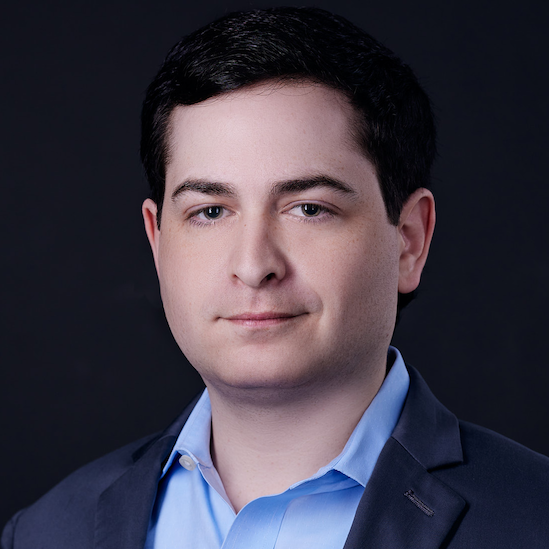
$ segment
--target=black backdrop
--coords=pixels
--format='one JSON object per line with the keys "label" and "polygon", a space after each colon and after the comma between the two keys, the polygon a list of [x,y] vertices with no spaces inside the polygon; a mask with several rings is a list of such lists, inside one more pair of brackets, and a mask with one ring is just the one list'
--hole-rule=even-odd
{"label": "black backdrop", "polygon": [[[170,46],[181,36],[229,10],[276,3],[207,0],[191,6],[176,1],[78,0],[62,3],[32,0],[1,9],[1,256],[2,341],[1,346],[1,522],[21,506],[27,505],[72,470],[112,449],[164,426],[200,387],[199,378],[181,356],[163,318],[154,271],[140,218],[140,204],[148,191],[138,162],[139,113],[144,91]],[[545,346],[548,276],[547,184],[549,20],[545,1],[506,2],[373,0],[369,2],[322,0],[315,4],[344,14],[388,45],[415,69],[434,101],[439,122],[440,157],[435,170],[435,192],[438,203],[438,227],[418,300],[407,310],[394,338],[407,360],[418,367],[442,402],[463,418],[491,428],[549,455],[548,373]]]}

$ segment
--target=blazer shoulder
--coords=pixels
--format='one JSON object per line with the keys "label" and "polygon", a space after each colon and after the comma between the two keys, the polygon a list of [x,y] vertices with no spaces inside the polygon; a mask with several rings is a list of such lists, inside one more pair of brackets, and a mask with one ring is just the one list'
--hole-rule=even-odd
{"label": "blazer shoulder", "polygon": [[[158,438],[159,434],[154,434],[135,441],[120,448],[83,466],[69,475],[30,506],[18,512],[7,524],[2,535],[2,549],[18,545],[13,543],[17,530],[31,530],[41,532],[47,532],[60,527],[66,528],[77,527],[81,530],[86,522],[84,517],[93,517],[98,499],[102,492],[134,464],[136,454],[146,451],[147,447]],[[90,529],[94,523],[89,522]]]}
{"label": "blazer shoulder", "polygon": [[92,548],[93,544],[96,516],[101,499],[113,488],[130,480],[129,488],[125,494],[124,511],[129,511],[133,504],[140,504],[146,508],[150,502],[143,499],[144,486],[156,484],[164,460],[171,450],[178,434],[188,418],[199,396],[185,408],[185,410],[162,432],[147,436],[124,446],[80,468],[68,476],[33,504],[16,514],[6,526],[2,538],[2,549],[12,548],[49,549],[73,546],[82,549]]}
{"label": "blazer shoulder", "polygon": [[464,461],[459,465],[432,471],[433,475],[462,496],[467,503],[467,509],[450,547],[545,547],[549,536],[549,523],[546,518],[549,511],[549,458],[533,451],[518,443],[488,429],[461,420],[459,424]]}
{"label": "blazer shoulder", "polygon": [[[441,482],[442,486],[459,496],[464,503],[463,511],[449,533],[452,541],[444,547],[527,547],[531,548],[546,547],[549,536],[549,523],[546,519],[549,508],[549,458],[488,429],[458,419],[441,404],[431,392],[417,371],[409,367],[410,387],[407,399],[393,437],[423,468],[431,480]],[[426,483],[424,487],[417,485],[413,491],[420,494],[420,487],[426,498],[430,497]],[[385,459],[389,471],[393,460]]]}
{"label": "blazer shoulder", "polygon": [[515,484],[529,478],[536,481],[536,485],[542,485],[549,489],[549,458],[526,447],[519,443],[489,429],[464,421],[459,422],[464,458],[464,465],[471,468],[487,468],[485,475],[489,475],[491,470],[493,474],[506,476],[507,482]]}
{"label": "blazer shoulder", "polygon": [[134,463],[137,456],[144,451],[159,437],[161,433],[155,433],[132,442],[84,465],[70,474],[43,496],[40,500],[76,490],[83,491],[93,497],[99,494],[122,474]]}

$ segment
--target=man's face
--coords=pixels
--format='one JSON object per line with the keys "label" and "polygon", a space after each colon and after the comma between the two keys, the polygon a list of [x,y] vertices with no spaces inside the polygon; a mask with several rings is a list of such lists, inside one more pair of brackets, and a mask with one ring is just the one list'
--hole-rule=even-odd
{"label": "man's face", "polygon": [[172,114],[169,141],[171,152],[167,167],[166,188],[160,231],[155,226],[155,205],[149,199],[144,206],[145,219],[154,254],[167,318],[176,341],[209,386],[218,389],[277,390],[356,382],[384,371],[386,352],[393,331],[399,278],[399,259],[403,242],[398,228],[389,223],[374,168],[352,140],[350,130],[351,108],[340,93],[319,85],[262,85],[221,96],[192,106],[178,106]]}

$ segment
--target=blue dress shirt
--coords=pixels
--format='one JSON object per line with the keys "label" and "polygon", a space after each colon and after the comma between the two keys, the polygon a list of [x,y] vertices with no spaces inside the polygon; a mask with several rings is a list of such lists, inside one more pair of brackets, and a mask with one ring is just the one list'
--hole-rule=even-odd
{"label": "blue dress shirt", "polygon": [[210,456],[211,408],[207,389],[203,394],[181,432],[163,470],[149,528],[145,549],[294,549],[298,547],[313,547],[317,549],[343,548],[359,502],[382,449],[398,421],[409,388],[409,376],[400,353],[392,346],[389,350],[388,363],[394,363],[380,389],[354,430],[340,455],[309,478],[296,483],[282,493],[258,498],[250,502],[235,514]]}

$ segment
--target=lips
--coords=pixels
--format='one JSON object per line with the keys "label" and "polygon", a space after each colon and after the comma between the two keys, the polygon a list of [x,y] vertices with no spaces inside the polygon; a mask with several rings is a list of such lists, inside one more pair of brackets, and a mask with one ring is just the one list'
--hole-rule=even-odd
{"label": "lips", "polygon": [[228,317],[224,319],[234,324],[251,327],[267,327],[287,323],[303,315],[305,313],[292,313],[268,311],[266,312],[246,312]]}
{"label": "lips", "polygon": [[296,314],[286,313],[273,312],[269,312],[255,313],[248,312],[232,316],[227,318],[227,320],[244,320],[259,321],[272,319],[276,319],[289,318],[297,316]]}

